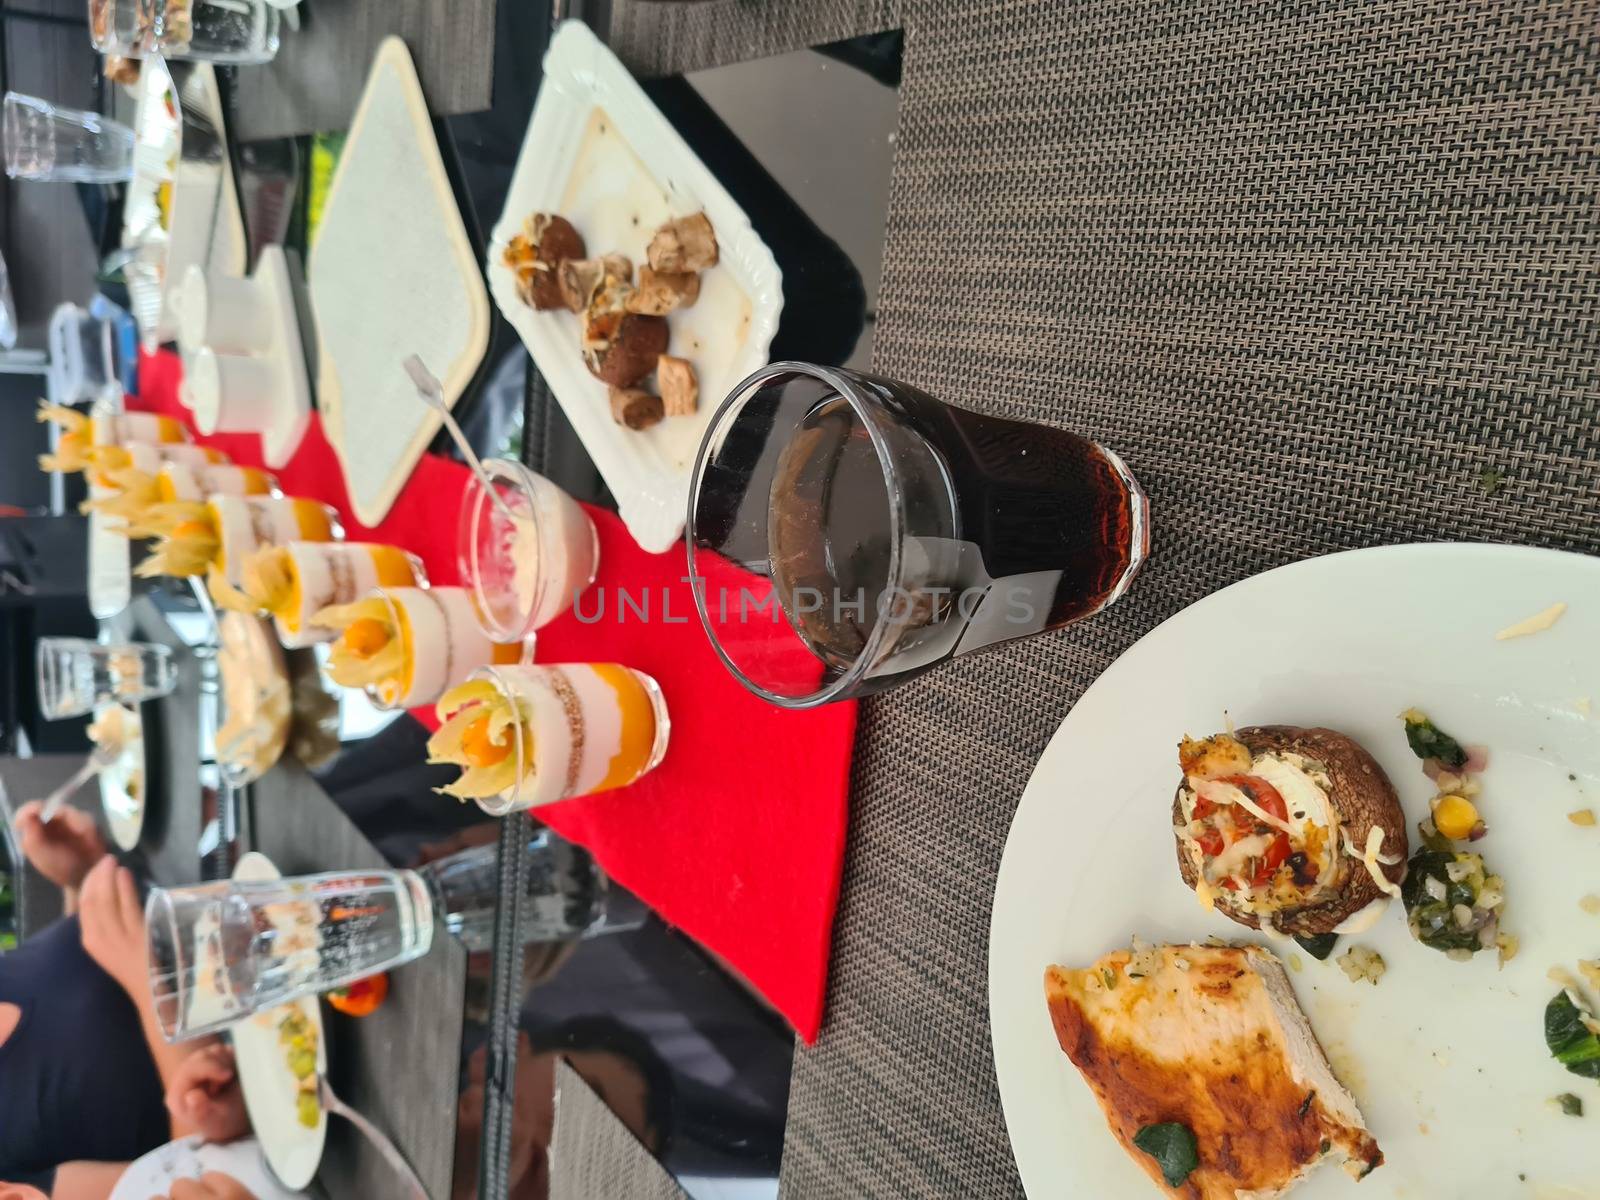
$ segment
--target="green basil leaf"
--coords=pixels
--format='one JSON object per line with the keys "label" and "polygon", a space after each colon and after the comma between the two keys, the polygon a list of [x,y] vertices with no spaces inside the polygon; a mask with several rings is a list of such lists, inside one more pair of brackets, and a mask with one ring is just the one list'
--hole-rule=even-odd
{"label": "green basil leaf", "polygon": [[1429,720],[1425,718],[1421,720],[1406,719],[1405,730],[1408,743],[1416,756],[1423,759],[1432,758],[1453,769],[1465,765],[1467,753],[1454,738],[1440,730]]}
{"label": "green basil leaf", "polygon": [[1319,961],[1324,961],[1328,958],[1335,946],[1339,936],[1334,933],[1325,933],[1312,936],[1295,935],[1294,939],[1306,952]]}
{"label": "green basil leaf", "polygon": [[1582,1077],[1600,1079],[1600,1037],[1589,1031],[1582,1021],[1583,1013],[1564,989],[1548,1003],[1545,1015],[1545,1039],[1551,1054],[1571,1072]]}
{"label": "green basil leaf", "polygon": [[1563,1114],[1582,1118],[1584,1111],[1582,1099],[1571,1093],[1563,1093],[1555,1098]]}
{"label": "green basil leaf", "polygon": [[1145,1126],[1134,1135],[1133,1142],[1136,1147],[1156,1160],[1167,1186],[1174,1188],[1180,1186],[1199,1165],[1196,1141],[1191,1130],[1181,1123],[1170,1122]]}

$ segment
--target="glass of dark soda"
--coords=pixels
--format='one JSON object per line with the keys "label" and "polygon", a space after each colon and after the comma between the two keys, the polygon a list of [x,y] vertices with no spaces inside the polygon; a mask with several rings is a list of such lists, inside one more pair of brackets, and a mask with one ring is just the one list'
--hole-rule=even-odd
{"label": "glass of dark soda", "polygon": [[713,416],[694,465],[688,512],[688,560],[698,613],[718,655],[745,687],[776,704],[800,709],[876,692],[913,678],[947,659],[1093,616],[1123,595],[1149,553],[1147,496],[1117,454],[1088,439],[1053,427],[990,416],[948,405],[909,385],[844,369],[790,362],[768,365],[739,384]]}

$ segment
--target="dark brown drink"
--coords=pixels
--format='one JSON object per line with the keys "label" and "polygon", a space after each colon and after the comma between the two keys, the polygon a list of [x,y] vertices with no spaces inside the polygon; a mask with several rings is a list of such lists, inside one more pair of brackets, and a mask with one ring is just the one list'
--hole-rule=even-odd
{"label": "dark brown drink", "polygon": [[[723,656],[740,674],[784,661],[759,639],[797,638],[821,670],[820,693],[845,680],[840,691],[857,696],[899,682],[956,655],[1076,621],[1103,609],[1125,590],[1149,550],[1145,496],[1117,456],[1067,431],[955,409],[907,386],[843,371],[822,377],[795,370],[768,380],[742,406],[739,426],[725,428],[703,448],[697,503],[691,518],[691,552],[713,550],[769,577],[784,619],[779,629],[702,614]],[[756,678],[756,689],[783,702],[811,685],[791,663],[773,687]]]}

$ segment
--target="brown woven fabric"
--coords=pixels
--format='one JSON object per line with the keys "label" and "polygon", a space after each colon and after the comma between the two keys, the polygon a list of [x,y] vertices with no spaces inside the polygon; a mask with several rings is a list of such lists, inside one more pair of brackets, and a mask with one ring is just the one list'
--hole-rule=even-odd
{"label": "brown woven fabric", "polygon": [[[1600,553],[1600,3],[1335,0],[1262,6],[1223,0],[1001,3],[904,0],[907,50],[876,347],[878,368],[964,406],[1068,426],[1116,447],[1151,493],[1155,557],[1131,594],[1113,611],[1076,629],[968,659],[864,707],[853,784],[853,815],[828,1020],[817,1048],[797,1054],[783,1179],[789,1197],[1006,1197],[1020,1193],[997,1097],[987,1023],[987,932],[994,874],[1014,806],[1043,746],[1082,689],[1152,625],[1221,586],[1294,559],[1344,548],[1414,540],[1492,539]],[[712,6],[677,25],[658,69],[719,58],[752,28],[783,33],[760,52],[836,37],[836,25],[805,36],[804,3]],[[1505,473],[1490,495],[1482,471]]]}
{"label": "brown woven fabric", "polygon": [[642,76],[680,73],[753,60],[900,26],[901,0],[804,0],[776,3],[765,0],[705,0],[689,3],[658,0],[614,0],[607,42],[632,71]]}
{"label": "brown woven fabric", "polygon": [[560,1059],[555,1066],[556,1109],[549,1159],[550,1173],[549,1200],[684,1200],[684,1192],[577,1072]]}

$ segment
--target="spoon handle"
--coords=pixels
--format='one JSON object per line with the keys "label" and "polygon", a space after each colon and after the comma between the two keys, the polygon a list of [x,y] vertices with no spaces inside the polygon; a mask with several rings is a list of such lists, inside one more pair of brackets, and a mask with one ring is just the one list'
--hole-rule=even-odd
{"label": "spoon handle", "polygon": [[92,753],[80,768],[66,781],[53,790],[44,800],[40,814],[40,823],[48,823],[53,819],[61,807],[84,783],[101,769],[97,757]]}
{"label": "spoon handle", "polygon": [[319,1077],[319,1095],[325,1109],[344,1118],[356,1127],[372,1144],[400,1179],[404,1180],[415,1200],[429,1200],[426,1190],[403,1155],[390,1139],[364,1116],[338,1098],[325,1077]]}

